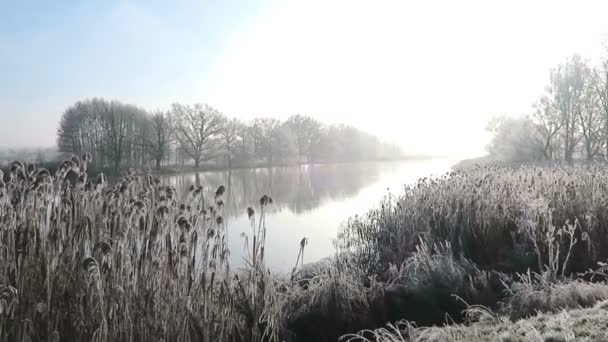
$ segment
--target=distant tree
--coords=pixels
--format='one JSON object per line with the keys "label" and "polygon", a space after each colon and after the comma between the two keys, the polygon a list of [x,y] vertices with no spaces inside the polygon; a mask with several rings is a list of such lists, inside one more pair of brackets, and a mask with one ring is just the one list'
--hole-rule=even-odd
{"label": "distant tree", "polygon": [[238,126],[237,134],[238,136],[237,140],[239,146],[237,150],[237,154],[240,162],[246,165],[250,162],[251,157],[255,154],[255,144],[252,129],[253,128],[243,123]]}
{"label": "distant tree", "polygon": [[584,97],[590,70],[586,63],[580,56],[575,55],[552,71],[551,76],[551,84],[554,104],[558,111],[562,122],[561,137],[563,145],[564,160],[568,161],[572,161],[576,147],[581,139],[579,127],[580,112],[584,110],[585,102]]}
{"label": "distant tree", "polygon": [[58,130],[57,131],[57,143],[59,152],[66,153],[74,153],[81,154],[83,149],[84,139],[82,128],[82,123],[86,114],[82,109],[83,104],[79,102],[65,111],[61,117]]}
{"label": "distant tree", "polygon": [[577,109],[577,114],[579,119],[581,131],[583,139],[586,157],[588,160],[592,160],[600,150],[603,144],[604,118],[601,106],[601,101],[596,90],[600,81],[600,76],[597,70],[589,70],[589,74],[586,75],[585,86],[581,101],[581,105]]}
{"label": "distant tree", "polygon": [[264,159],[269,165],[273,165],[276,147],[272,146],[277,142],[275,140],[276,136],[275,131],[280,124],[279,120],[271,118],[260,118],[252,120],[251,131],[256,155]]}
{"label": "distant tree", "polygon": [[517,162],[532,161],[542,159],[544,155],[543,153],[544,147],[543,143],[534,134],[534,124],[529,117],[514,118],[510,117],[502,116],[493,119],[488,126],[488,130],[493,133],[493,138],[487,148],[490,155],[494,159],[504,161]]}
{"label": "distant tree", "polygon": [[296,144],[296,138],[286,124],[280,124],[275,126],[272,132],[271,131],[272,136],[271,153],[275,162],[279,162],[285,164],[292,164],[298,162],[298,154]]}
{"label": "distant tree", "polygon": [[232,162],[234,158],[237,153],[240,146],[240,141],[241,137],[239,133],[242,131],[243,124],[235,118],[231,119],[224,118],[221,129],[219,132],[221,139],[223,149],[226,156],[229,168],[232,168]]}
{"label": "distant tree", "polygon": [[131,165],[133,151],[141,135],[137,133],[146,116],[145,111],[135,106],[121,103],[117,101],[108,101],[103,99],[96,98],[78,102],[66,110],[63,114],[59,124],[57,141],[60,152],[81,155],[84,151],[92,154],[96,163],[103,167],[110,167],[116,171],[124,164]]}
{"label": "distant tree", "polygon": [[151,121],[152,131],[149,137],[148,144],[150,147],[151,154],[154,159],[156,169],[160,170],[162,161],[168,156],[172,142],[171,128],[168,121],[166,114],[160,111],[155,113],[151,117]]}
{"label": "distant tree", "polygon": [[[532,120],[543,145],[543,155],[546,160],[551,160],[554,156],[554,147],[556,140],[556,138],[562,127],[562,121],[557,108],[555,108],[551,95],[544,95],[535,105],[535,109]],[[550,87],[547,91],[551,91]]]}
{"label": "distant tree", "polygon": [[113,164],[113,168],[116,172],[118,170],[123,159],[126,147],[125,143],[127,139],[127,124],[128,122],[127,111],[123,111],[119,104],[110,102],[111,103],[102,103],[100,107],[101,111],[103,133],[106,138],[107,155]]}
{"label": "distant tree", "polygon": [[291,131],[295,137],[294,141],[296,147],[298,159],[299,161],[304,160],[305,162],[309,162],[312,156],[312,152],[314,148],[320,141],[323,127],[321,123],[310,117],[298,114],[288,118],[285,124]]}
{"label": "distant tree", "polygon": [[[596,89],[598,104],[600,113],[603,117],[602,123],[604,143],[606,149],[605,151],[605,155],[608,159],[608,56],[604,55],[601,60],[599,68],[596,72],[596,81],[594,85]],[[603,52],[608,54],[608,48]]]}
{"label": "distant tree", "polygon": [[313,147],[312,152],[312,158],[316,161],[328,162],[329,161],[337,161],[341,153],[340,149],[342,144],[338,141],[339,131],[339,127],[335,125],[331,125],[323,128],[319,141],[317,145]]}
{"label": "distant tree", "polygon": [[168,112],[158,112],[151,114],[133,105],[97,98],[77,102],[66,109],[61,118],[57,132],[57,144],[60,152],[80,155],[85,152],[92,153],[96,166],[117,171],[124,167],[146,167],[153,164],[156,169],[160,169],[164,159],[182,166],[190,159],[198,169],[202,162],[215,158],[225,157],[229,168],[235,160],[240,165],[255,165],[262,162],[268,165],[318,161],[326,162],[374,160],[400,156],[400,149],[393,145],[380,142],[377,137],[350,126],[341,125],[325,126],[308,116],[294,115],[284,122],[270,118],[257,118],[247,125],[235,119],[229,120],[215,109],[205,104],[183,105],[176,102]]}
{"label": "distant tree", "polygon": [[219,153],[216,139],[222,128],[222,115],[215,109],[205,104],[185,105],[174,103],[169,118],[174,134],[182,149],[188,156],[194,160],[195,167],[199,168],[201,162],[209,160],[215,157]]}

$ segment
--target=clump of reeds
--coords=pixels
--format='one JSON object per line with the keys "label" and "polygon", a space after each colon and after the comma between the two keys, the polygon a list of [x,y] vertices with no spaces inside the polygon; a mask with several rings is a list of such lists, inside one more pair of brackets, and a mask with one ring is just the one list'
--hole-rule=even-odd
{"label": "clump of reeds", "polygon": [[557,277],[585,271],[597,262],[608,259],[608,173],[601,164],[544,167],[523,166],[517,169],[498,167],[485,167],[467,171],[453,172],[437,179],[422,179],[415,185],[405,187],[404,193],[397,197],[387,197],[378,208],[349,220],[338,238],[338,250],[356,255],[358,263],[373,273],[383,273],[391,264],[400,265],[415,252],[420,240],[432,245],[449,242],[456,256],[463,256],[483,268],[490,268],[513,274],[531,269],[543,273],[547,268]]}
{"label": "clump of reeds", "polygon": [[0,340],[30,341],[63,340],[114,341],[279,341],[280,315],[284,307],[284,298],[277,289],[282,284],[267,271],[264,260],[266,230],[264,209],[273,202],[266,194],[261,198],[257,218],[252,207],[247,213],[251,219],[253,240],[244,267],[238,271],[229,269],[226,224],[222,217],[224,188],[220,185],[215,194],[215,202],[203,199],[202,187],[193,187],[183,203],[173,187],[165,186],[151,176],[138,176],[131,170],[110,189],[104,175],[89,179],[87,171],[91,158],[87,153],[82,158],[74,157],[62,163],[55,173],[19,162],[12,163],[9,174],[0,178],[0,313]]}
{"label": "clump of reeds", "polygon": [[[449,173],[440,178],[420,180],[397,197],[389,196],[375,209],[362,216],[356,216],[346,223],[336,241],[339,257],[362,271],[375,282],[365,281],[366,291],[382,303],[404,308],[391,316],[392,309],[382,317],[393,322],[406,318],[429,324],[465,322],[472,316],[506,319],[528,316],[537,312],[550,312],[580,306],[588,306],[605,298],[605,284],[591,284],[574,278],[590,275],[585,271],[608,259],[608,173],[602,164],[574,165],[562,166],[506,168],[502,167],[482,167],[472,170]],[[462,325],[445,335],[447,330],[417,329],[416,338],[395,339],[395,325],[387,329],[371,330],[356,337],[365,340],[369,335],[382,341],[405,340],[449,340]],[[424,308],[437,308],[435,314],[422,315]],[[421,308],[414,311],[406,309],[416,306]]]}

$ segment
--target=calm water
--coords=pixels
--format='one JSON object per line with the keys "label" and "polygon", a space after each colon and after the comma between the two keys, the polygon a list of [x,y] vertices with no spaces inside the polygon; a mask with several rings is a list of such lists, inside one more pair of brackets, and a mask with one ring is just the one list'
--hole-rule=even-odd
{"label": "calm water", "polygon": [[227,222],[232,265],[241,264],[243,254],[244,240],[240,235],[242,231],[250,235],[250,224],[246,212],[247,207],[252,206],[258,213],[259,199],[263,194],[267,194],[273,198],[274,203],[268,210],[267,222],[266,258],[268,265],[277,272],[289,272],[294,265],[299,249],[300,240],[305,236],[309,242],[305,250],[305,262],[314,262],[333,253],[333,240],[341,224],[351,216],[364,214],[367,210],[378,205],[379,201],[390,192],[396,194],[400,193],[404,184],[413,183],[419,178],[429,176],[437,176],[449,171],[454,162],[447,160],[426,160],[419,161],[381,162],[263,168],[213,172],[187,173],[162,177],[163,182],[174,186],[183,194],[191,184],[198,183],[208,188],[208,198],[212,198],[212,194],[219,185],[226,185],[224,217]]}

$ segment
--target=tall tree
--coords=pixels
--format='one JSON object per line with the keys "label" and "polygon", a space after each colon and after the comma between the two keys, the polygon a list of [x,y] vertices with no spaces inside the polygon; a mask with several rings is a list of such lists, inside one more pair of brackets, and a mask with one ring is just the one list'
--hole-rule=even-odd
{"label": "tall tree", "polygon": [[308,162],[310,161],[312,155],[312,151],[315,145],[318,144],[321,138],[322,130],[322,126],[320,122],[308,116],[297,114],[288,118],[285,124],[293,133],[295,137],[295,144],[297,151],[298,160]]}
{"label": "tall tree", "polygon": [[601,149],[603,142],[603,117],[599,97],[596,90],[599,79],[599,75],[596,70],[591,71],[586,76],[584,92],[582,98],[582,105],[576,110],[578,115],[587,159],[592,160]]}
{"label": "tall tree", "polygon": [[572,161],[575,150],[581,139],[579,128],[579,113],[584,109],[584,95],[589,68],[579,55],[574,55],[556,69],[551,74],[551,85],[552,85],[555,105],[559,112],[562,124],[561,137],[563,145],[564,160],[569,162]]}
{"label": "tall tree", "polygon": [[222,142],[222,146],[227,159],[229,169],[232,168],[232,161],[235,156],[240,145],[239,139],[241,139],[239,133],[241,130],[243,125],[240,121],[235,118],[231,119],[226,118],[222,122],[222,127],[219,133]]}
{"label": "tall tree", "polygon": [[135,132],[140,124],[139,118],[145,121],[145,112],[137,107],[115,101],[109,101],[102,99],[95,98],[78,102],[66,110],[61,118],[57,140],[60,151],[66,153],[81,154],[86,151],[92,154],[97,164],[102,167],[110,167],[117,172],[122,165],[131,166],[131,155],[135,141],[140,134]]}
{"label": "tall tree", "polygon": [[487,129],[493,133],[493,137],[487,148],[490,155],[494,159],[503,161],[520,162],[539,160],[543,157],[543,152],[544,146],[540,140],[538,140],[534,134],[534,124],[529,117],[523,117],[517,118],[502,116],[494,118],[489,124]]}
{"label": "tall tree", "polygon": [[84,119],[84,114],[80,109],[81,103],[77,103],[77,104],[68,108],[61,117],[58,130],[57,131],[57,143],[59,152],[66,153],[74,153],[80,155],[83,150],[84,138],[81,130],[82,128],[82,122]]}
{"label": "tall tree", "polygon": [[[599,109],[603,118],[603,132],[605,147],[605,157],[608,158],[608,56],[604,55],[601,60],[599,69],[597,72],[597,80],[595,84],[598,100]],[[608,49],[606,49],[604,53],[608,53]]]}
{"label": "tall tree", "polygon": [[160,171],[162,160],[168,156],[172,141],[171,129],[168,122],[166,114],[160,111],[152,114],[151,120],[152,132],[148,141],[150,148],[151,154],[154,159],[156,169]]}
{"label": "tall tree", "polygon": [[251,127],[251,131],[254,143],[255,153],[258,156],[263,158],[270,165],[272,165],[274,160],[275,140],[275,129],[281,124],[277,119],[267,118],[259,118],[253,120]]}
{"label": "tall tree", "polygon": [[[544,95],[535,105],[535,110],[532,119],[537,132],[542,142],[543,150],[543,155],[546,160],[551,160],[554,156],[554,147],[556,138],[562,127],[562,121],[557,108],[555,108],[551,95]],[[551,88],[547,89],[550,93]]]}
{"label": "tall tree", "polygon": [[272,135],[271,153],[275,162],[279,162],[283,164],[292,164],[298,162],[296,145],[294,136],[288,127],[284,124],[280,124],[275,126],[271,133]]}
{"label": "tall tree", "polygon": [[195,167],[199,168],[201,162],[209,160],[218,155],[217,145],[215,140],[222,129],[222,115],[215,109],[205,104],[184,105],[176,103],[172,105],[170,117],[170,122],[176,138],[183,150],[189,157],[193,159]]}

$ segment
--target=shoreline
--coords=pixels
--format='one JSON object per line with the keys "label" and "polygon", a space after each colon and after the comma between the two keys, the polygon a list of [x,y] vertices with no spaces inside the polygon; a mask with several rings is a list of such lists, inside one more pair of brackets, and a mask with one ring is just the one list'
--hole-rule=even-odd
{"label": "shoreline", "polygon": [[265,165],[261,164],[247,165],[238,165],[230,167],[222,165],[209,165],[196,168],[191,165],[176,168],[168,167],[164,167],[159,170],[137,170],[154,175],[159,175],[163,176],[170,175],[176,175],[195,172],[215,172],[248,169],[261,169],[283,167],[298,167],[305,166],[328,165],[361,164],[359,163],[379,163],[384,162],[388,163],[393,162],[421,161],[448,159],[444,157],[430,156],[414,156],[412,157],[407,157],[392,159],[361,160],[359,161],[330,161],[324,162],[320,161],[305,163],[281,163]]}

